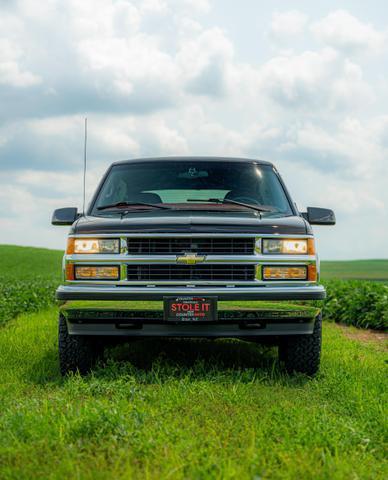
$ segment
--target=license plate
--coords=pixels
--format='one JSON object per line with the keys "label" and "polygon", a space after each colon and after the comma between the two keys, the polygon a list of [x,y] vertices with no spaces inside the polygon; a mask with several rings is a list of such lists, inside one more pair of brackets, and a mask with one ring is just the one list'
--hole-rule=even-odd
{"label": "license plate", "polygon": [[164,297],[164,316],[166,321],[171,322],[209,322],[217,320],[217,297],[204,297],[200,296],[196,297],[185,297]]}

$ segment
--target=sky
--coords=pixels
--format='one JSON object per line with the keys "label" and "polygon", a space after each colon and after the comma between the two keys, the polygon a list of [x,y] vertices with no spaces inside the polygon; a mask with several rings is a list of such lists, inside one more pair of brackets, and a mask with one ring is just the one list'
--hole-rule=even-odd
{"label": "sky", "polygon": [[83,121],[88,117],[88,154],[87,197],[89,201],[103,173],[113,161],[144,156],[193,155],[243,156],[273,161],[301,211],[308,206],[332,208],[338,217],[336,227],[314,227],[322,259],[388,258],[388,10],[384,1],[330,1],[186,0],[72,0],[1,0],[0,10],[0,243],[64,248],[68,227],[51,227],[50,220],[53,209],[68,206],[82,207]]}

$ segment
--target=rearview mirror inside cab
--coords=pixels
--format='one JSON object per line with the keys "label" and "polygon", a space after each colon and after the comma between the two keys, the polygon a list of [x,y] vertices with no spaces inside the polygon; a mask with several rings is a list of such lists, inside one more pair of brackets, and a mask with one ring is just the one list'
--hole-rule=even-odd
{"label": "rearview mirror inside cab", "polygon": [[307,212],[303,212],[302,215],[310,224],[315,225],[335,225],[336,221],[335,215],[333,210],[324,208],[314,207],[307,207]]}
{"label": "rearview mirror inside cab", "polygon": [[53,214],[52,219],[51,221],[52,225],[72,225],[74,222],[78,217],[77,212],[77,208],[71,207],[67,207],[69,208],[64,208],[56,209]]}

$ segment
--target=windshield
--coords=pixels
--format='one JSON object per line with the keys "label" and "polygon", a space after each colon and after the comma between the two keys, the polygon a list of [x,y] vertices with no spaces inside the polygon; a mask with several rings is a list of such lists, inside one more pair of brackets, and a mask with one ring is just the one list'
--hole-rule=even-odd
{"label": "windshield", "polygon": [[[271,166],[247,162],[182,160],[183,161],[150,161],[139,163],[114,165],[105,180],[93,206],[92,215],[111,215],[125,207],[131,210],[151,208],[145,204],[165,205],[175,209],[205,210],[208,204],[213,204],[215,200],[240,202],[250,205],[265,207],[264,215],[292,215],[291,207],[279,179]],[[227,210],[246,209],[243,205],[238,206],[228,203],[217,203],[217,209]],[[112,207],[107,209],[100,208],[106,206]]]}

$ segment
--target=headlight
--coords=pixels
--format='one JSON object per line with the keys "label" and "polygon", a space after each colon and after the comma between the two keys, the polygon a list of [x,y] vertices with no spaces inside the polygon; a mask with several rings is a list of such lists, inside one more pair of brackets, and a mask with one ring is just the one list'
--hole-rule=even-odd
{"label": "headlight", "polygon": [[119,253],[119,239],[113,239],[109,238],[105,239],[83,238],[68,238],[67,254],[114,254]]}
{"label": "headlight", "polygon": [[119,280],[119,266],[82,266],[76,265],[74,278],[77,280]]}
{"label": "headlight", "polygon": [[273,238],[269,239],[263,239],[262,250],[263,254],[286,254],[313,255],[315,252],[314,243],[314,239],[278,239]]}

